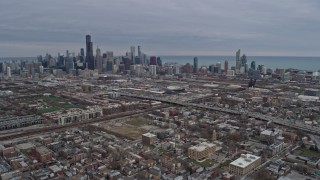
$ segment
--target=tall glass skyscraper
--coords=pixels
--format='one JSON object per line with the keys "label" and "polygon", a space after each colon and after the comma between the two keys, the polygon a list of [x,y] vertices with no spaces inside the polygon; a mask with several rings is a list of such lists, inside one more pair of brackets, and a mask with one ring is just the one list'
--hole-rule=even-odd
{"label": "tall glass skyscraper", "polygon": [[91,41],[91,37],[90,35],[86,35],[86,62],[88,67],[87,68],[91,70],[94,70],[95,67],[94,62],[93,49],[93,45]]}
{"label": "tall glass skyscraper", "polygon": [[193,68],[193,72],[196,73],[198,72],[198,58],[196,57],[194,57],[194,63]]}
{"label": "tall glass skyscraper", "polygon": [[256,70],[256,65],[255,61],[252,61],[251,64],[251,69]]}
{"label": "tall glass skyscraper", "polygon": [[240,48],[236,53],[236,70],[240,70],[241,65],[240,58],[240,52],[241,54],[240,50]]}

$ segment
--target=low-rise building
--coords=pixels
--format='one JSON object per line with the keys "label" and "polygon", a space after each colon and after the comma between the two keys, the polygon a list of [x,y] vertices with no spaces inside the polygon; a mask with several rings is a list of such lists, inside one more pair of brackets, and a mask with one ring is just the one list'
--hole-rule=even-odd
{"label": "low-rise building", "polygon": [[279,132],[277,131],[265,130],[261,132],[260,136],[260,140],[264,142],[273,143],[278,136],[279,136]]}
{"label": "low-rise building", "polygon": [[212,143],[203,142],[195,146],[190,147],[188,150],[188,157],[192,159],[199,160],[205,159],[211,156],[215,152],[216,146],[216,145]]}
{"label": "low-rise building", "polygon": [[256,168],[261,164],[261,158],[257,156],[249,154],[241,154],[240,158],[239,158],[234,161],[230,163],[229,168],[229,172],[232,173],[240,175],[244,175]]}
{"label": "low-rise building", "polygon": [[147,145],[151,145],[152,144],[157,140],[157,136],[154,134],[150,133],[146,133],[142,135],[142,143]]}
{"label": "low-rise building", "polygon": [[31,152],[33,156],[35,156],[38,161],[42,163],[45,162],[52,160],[52,151],[47,148],[44,146],[39,146],[41,147],[37,147],[33,149],[32,150]]}
{"label": "low-rise building", "polygon": [[103,115],[103,113],[102,108],[98,107],[94,107],[92,108],[87,110],[77,109],[71,109],[67,112],[69,113],[63,114],[58,116],[58,124],[61,125],[70,124],[68,123],[83,121],[81,120],[86,120],[99,117]]}
{"label": "low-rise building", "polygon": [[269,147],[270,152],[271,150],[272,155],[274,155],[282,151],[285,147],[285,143],[281,141],[276,141],[271,145]]}

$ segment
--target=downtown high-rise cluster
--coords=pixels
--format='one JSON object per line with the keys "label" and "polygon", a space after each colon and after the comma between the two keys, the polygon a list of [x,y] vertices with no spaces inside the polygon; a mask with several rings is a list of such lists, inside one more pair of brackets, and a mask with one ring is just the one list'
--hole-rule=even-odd
{"label": "downtown high-rise cluster", "polygon": [[138,50],[137,55],[135,46],[131,46],[129,51],[123,56],[114,56],[113,51],[108,51],[104,52],[97,46],[94,54],[94,45],[91,38],[91,35],[85,35],[85,49],[81,48],[77,56],[76,53],[71,53],[67,50],[65,55],[58,53],[58,56],[55,60],[51,55],[47,53],[45,57],[38,56],[38,62],[42,63],[44,68],[51,68],[62,69],[62,70],[72,74],[77,74],[79,70],[93,70],[99,73],[112,73],[123,72],[130,73],[135,72],[139,74],[143,69],[144,64],[149,66],[148,70],[152,75],[156,75],[157,68],[155,67],[163,65],[160,57],[153,56],[149,57],[141,51],[141,47],[139,45],[137,49]]}

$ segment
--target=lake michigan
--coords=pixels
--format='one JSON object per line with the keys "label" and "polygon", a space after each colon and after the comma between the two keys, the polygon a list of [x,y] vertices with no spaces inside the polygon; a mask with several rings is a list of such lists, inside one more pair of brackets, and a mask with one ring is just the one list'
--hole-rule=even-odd
{"label": "lake michigan", "polygon": [[[281,68],[285,69],[292,68],[296,69],[312,71],[316,71],[320,70],[320,57],[289,57],[279,56],[281,57],[275,56],[247,56],[247,63],[250,68],[250,62],[255,61],[256,63],[256,67],[259,65],[263,65],[267,67],[272,69]],[[198,66],[200,67],[203,65],[208,66],[220,62],[223,68],[224,66],[224,61],[227,60],[229,64],[229,69],[231,66],[235,66],[235,56],[198,56]],[[183,65],[187,63],[193,64],[193,58],[196,56],[160,56],[163,63],[170,62],[175,62]]]}

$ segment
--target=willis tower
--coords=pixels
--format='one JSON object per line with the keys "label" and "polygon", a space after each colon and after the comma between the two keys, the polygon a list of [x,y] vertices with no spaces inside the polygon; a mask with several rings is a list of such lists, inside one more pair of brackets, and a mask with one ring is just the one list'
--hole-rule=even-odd
{"label": "willis tower", "polygon": [[91,41],[91,37],[90,35],[86,35],[86,58],[87,68],[91,70],[94,70],[95,67],[94,62],[93,50],[93,46]]}

